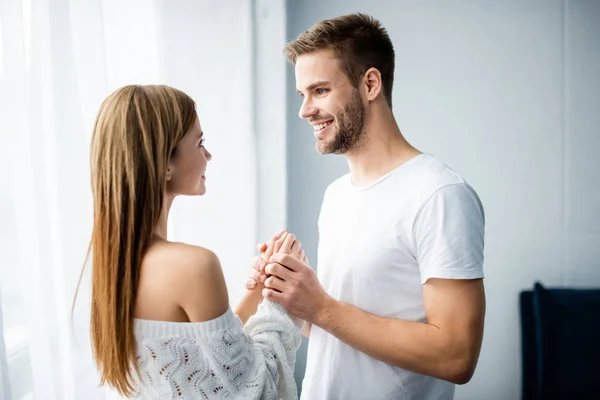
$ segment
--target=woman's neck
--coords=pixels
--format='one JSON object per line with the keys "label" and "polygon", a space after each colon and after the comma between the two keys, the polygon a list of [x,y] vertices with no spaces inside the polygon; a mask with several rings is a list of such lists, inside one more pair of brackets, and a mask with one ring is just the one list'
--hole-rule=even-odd
{"label": "woman's neck", "polygon": [[168,226],[168,220],[170,209],[174,199],[174,196],[167,194],[165,197],[165,199],[159,220],[154,230],[154,236],[163,240],[167,240]]}

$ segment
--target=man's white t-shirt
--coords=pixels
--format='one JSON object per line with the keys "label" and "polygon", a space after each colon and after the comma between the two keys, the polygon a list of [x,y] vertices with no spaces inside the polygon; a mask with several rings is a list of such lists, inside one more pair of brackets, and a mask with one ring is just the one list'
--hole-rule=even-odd
{"label": "man's white t-shirt", "polygon": [[[420,154],[367,186],[358,188],[352,184],[350,174],[345,175],[330,184],[325,193],[319,219],[318,277],[326,292],[336,300],[348,303],[377,316],[422,322],[427,322],[423,301],[421,285],[431,278],[466,279],[483,278],[484,210],[476,192],[458,175],[430,154]],[[412,372],[386,364],[351,347],[314,325],[310,335],[306,373],[302,388],[302,400],[354,400],[453,399],[454,387],[452,383]]]}

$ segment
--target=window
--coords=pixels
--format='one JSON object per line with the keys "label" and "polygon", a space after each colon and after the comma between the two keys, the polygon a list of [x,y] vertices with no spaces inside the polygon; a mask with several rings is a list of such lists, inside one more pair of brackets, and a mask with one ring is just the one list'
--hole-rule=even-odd
{"label": "window", "polygon": [[0,303],[2,307],[2,323],[10,385],[13,400],[17,400],[33,398],[32,379],[30,364],[27,323],[26,304],[27,289],[24,284],[26,281],[20,267],[16,223],[14,211],[14,200],[12,190],[13,185],[11,160],[8,151],[10,147],[3,138],[0,154],[0,182],[0,226],[0,258],[1,262],[0,275]]}
{"label": "window", "polygon": [[[68,2],[47,4],[26,1],[2,3],[0,21],[11,40],[0,40],[0,300],[12,398],[106,399],[107,390],[97,388],[98,378],[91,356],[89,340],[89,281],[84,277],[71,331],[70,318],[71,304],[91,231],[91,197],[89,182],[89,140],[95,115],[102,101],[110,92],[125,84],[163,83],[182,89],[195,99],[213,158],[208,168],[209,190],[204,198],[183,198],[174,205],[171,238],[207,247],[216,252],[222,262],[233,306],[242,298],[249,263],[256,244],[256,146],[253,119],[252,3],[227,0],[216,6],[210,1],[164,3],[160,2],[104,0],[97,2]],[[273,125],[271,118],[261,120],[274,134],[281,135],[281,129]],[[270,182],[269,190],[283,193],[285,189]]]}

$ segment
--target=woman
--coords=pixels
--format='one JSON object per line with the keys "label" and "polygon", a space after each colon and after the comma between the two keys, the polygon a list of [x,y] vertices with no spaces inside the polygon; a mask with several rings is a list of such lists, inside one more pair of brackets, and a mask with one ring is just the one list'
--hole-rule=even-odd
{"label": "woman", "polygon": [[[227,290],[218,257],[208,249],[167,241],[167,221],[172,201],[179,195],[201,196],[206,192],[205,175],[207,165],[212,157],[204,145],[204,134],[201,129],[193,100],[181,91],[165,86],[127,86],[116,91],[104,101],[96,119],[91,146],[92,189],[94,202],[94,224],[90,247],[92,260],[92,294],[91,333],[95,360],[101,375],[101,384],[108,384],[127,397],[150,399],[250,398],[254,399],[297,398],[293,373],[295,354],[300,344],[299,323],[280,305],[262,299],[261,290],[248,291],[235,313],[230,309]],[[305,255],[293,235],[282,232],[273,239],[264,255],[265,261],[275,252],[284,252],[303,259]]]}

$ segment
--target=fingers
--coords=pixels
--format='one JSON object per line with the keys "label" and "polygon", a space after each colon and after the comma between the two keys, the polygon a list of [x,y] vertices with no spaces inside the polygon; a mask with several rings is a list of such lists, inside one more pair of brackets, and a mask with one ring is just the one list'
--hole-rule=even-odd
{"label": "fingers", "polygon": [[274,263],[275,264],[268,264],[265,269],[265,272],[267,275],[274,276],[283,280],[292,280],[293,278],[292,272],[286,267],[282,265]]}
{"label": "fingers", "polygon": [[298,271],[303,270],[307,268],[311,269],[301,261],[287,254],[280,253],[276,253],[269,259],[269,263],[267,266],[277,263],[292,271]]}
{"label": "fingers", "polygon": [[266,263],[264,259],[261,257],[254,257],[254,260],[252,265],[253,269],[257,271],[264,272],[265,266],[266,268]]}
{"label": "fingers", "polygon": [[265,243],[259,243],[256,248],[259,253],[261,253],[265,252],[270,244],[275,242],[276,241],[285,233],[285,229],[283,229],[277,233],[273,236],[269,242]]}
{"label": "fingers", "polygon": [[297,258],[298,258],[299,251],[301,250],[301,243],[299,240],[295,240],[290,249],[290,250],[289,254]]}
{"label": "fingers", "polygon": [[266,262],[274,253],[278,252],[280,248],[284,242],[288,234],[285,230],[283,230],[274,236],[273,240],[269,243],[269,247],[265,253],[263,259],[264,258]]}
{"label": "fingers", "polygon": [[253,280],[258,283],[264,283],[265,280],[267,276],[266,275],[264,272],[265,271],[259,271],[255,269],[251,269],[249,273],[249,277],[252,281]]}
{"label": "fingers", "polygon": [[287,234],[288,233],[284,230],[281,230],[281,231],[274,235],[269,242],[269,244],[273,243],[274,244],[274,248],[278,248],[277,247],[276,243],[279,242],[279,243],[283,243]]}
{"label": "fingers", "polygon": [[279,252],[289,233],[285,232],[275,241],[274,240],[273,250],[273,254]]}
{"label": "fingers", "polygon": [[291,234],[287,234],[287,235],[280,249],[279,250],[280,253],[291,254],[292,252],[292,248],[295,242],[296,242],[295,235]]}
{"label": "fingers", "polygon": [[274,242],[275,241],[279,239],[286,231],[287,230],[283,229],[281,230],[277,233],[275,234],[271,240],[272,241]]}
{"label": "fingers", "polygon": [[267,262],[273,254],[278,253],[288,254],[292,256],[301,261],[304,261],[305,256],[301,241],[296,239],[295,235],[285,232],[274,242],[273,246],[272,253],[267,254],[265,253],[263,258]]}
{"label": "fingers", "polygon": [[248,279],[246,282],[246,286],[245,284],[247,290],[253,290],[257,288],[258,286],[258,285],[256,281],[252,279]]}
{"label": "fingers", "polygon": [[257,248],[256,248],[259,253],[263,253],[267,248],[269,246],[265,243],[261,243],[257,245]]}
{"label": "fingers", "polygon": [[276,276],[269,276],[265,281],[265,287],[271,289],[279,291],[277,292],[282,292],[284,287],[284,281]]}
{"label": "fingers", "polygon": [[249,276],[247,280],[245,285],[248,290],[252,290],[257,288],[259,284],[264,282],[267,277],[264,271],[266,265],[264,261],[263,261],[261,257],[255,257],[253,262],[252,267],[248,275]]}
{"label": "fingers", "polygon": [[274,251],[275,241],[270,241],[268,244],[267,248],[263,254],[262,252],[262,258],[265,262],[269,260],[267,259],[274,254]]}
{"label": "fingers", "polygon": [[263,298],[267,299],[274,302],[279,303],[281,304],[285,299],[284,294],[268,288],[263,288],[262,293]]}
{"label": "fingers", "polygon": [[297,260],[303,261],[304,259],[304,250],[303,248],[299,248],[295,253],[292,253]]}

